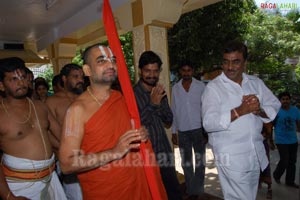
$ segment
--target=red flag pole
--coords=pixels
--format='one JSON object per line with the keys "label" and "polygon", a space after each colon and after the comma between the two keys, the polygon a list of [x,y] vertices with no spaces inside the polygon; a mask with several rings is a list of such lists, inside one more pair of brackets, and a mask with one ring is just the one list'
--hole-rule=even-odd
{"label": "red flag pole", "polygon": [[[107,36],[110,47],[115,55],[117,59],[118,67],[118,76],[119,80],[123,93],[131,118],[135,121],[135,128],[140,128],[141,124],[138,110],[134,94],[130,80],[126,64],[117,31],[114,20],[109,0],[104,0],[103,7],[103,18],[104,26]],[[151,163],[149,155],[146,151],[146,147],[145,143],[141,143],[140,150],[144,165],[144,168],[150,190],[153,200],[161,200],[164,195],[160,193],[161,190],[157,187],[162,184],[157,184],[157,181],[154,167],[152,167],[153,161]]]}

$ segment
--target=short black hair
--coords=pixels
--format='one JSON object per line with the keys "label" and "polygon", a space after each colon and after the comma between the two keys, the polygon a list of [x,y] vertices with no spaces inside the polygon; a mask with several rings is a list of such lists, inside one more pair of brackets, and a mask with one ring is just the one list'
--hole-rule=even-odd
{"label": "short black hair", "polygon": [[32,74],[34,76],[33,72],[29,69],[30,68],[25,67],[25,71],[27,75],[30,74]]}
{"label": "short black hair", "polygon": [[231,53],[236,51],[242,53],[243,55],[244,60],[247,60],[248,56],[248,49],[246,45],[242,42],[238,40],[230,40],[232,41],[228,41],[224,46],[223,52],[224,54],[227,53]]}
{"label": "short black hair", "polygon": [[90,46],[85,49],[82,55],[83,63],[84,64],[88,64],[89,62],[89,58],[90,50],[94,48],[95,47],[102,46],[106,46],[99,43],[95,43],[97,44],[94,44]]}
{"label": "short black hair", "polygon": [[286,91],[284,92],[279,93],[278,98],[280,101],[282,98],[282,97],[286,96],[290,97],[288,98],[291,99],[291,96],[289,92]]}
{"label": "short black hair", "polygon": [[184,60],[180,62],[178,66],[178,69],[180,69],[185,66],[188,66],[192,68],[193,70],[194,68],[193,64],[189,61],[185,60]]}
{"label": "short black hair", "polygon": [[155,53],[152,51],[146,51],[142,53],[139,59],[139,64],[138,66],[141,70],[145,65],[157,63],[159,67],[160,70],[161,68],[162,62],[160,57]]}
{"label": "short black hair", "polygon": [[46,87],[47,89],[48,90],[49,90],[49,86],[47,82],[45,81],[39,81],[35,83],[35,90],[37,90],[40,85],[42,85]]}
{"label": "short black hair", "polygon": [[58,74],[54,76],[52,80],[52,85],[54,86],[60,84],[58,85],[63,86],[62,83],[61,76]]}
{"label": "short black hair", "polygon": [[46,82],[46,79],[43,77],[38,77],[34,79],[34,82],[35,84],[39,82]]}
{"label": "short black hair", "polygon": [[63,76],[68,76],[72,70],[81,70],[82,68],[82,67],[76,64],[72,63],[68,64],[64,65],[65,66],[61,69],[60,74],[61,78]]}
{"label": "short black hair", "polygon": [[12,72],[18,69],[24,70],[26,73],[26,68],[25,63],[21,58],[17,57],[10,57],[8,58],[0,59],[0,81],[4,81],[3,80],[5,76],[5,73],[10,72]]}

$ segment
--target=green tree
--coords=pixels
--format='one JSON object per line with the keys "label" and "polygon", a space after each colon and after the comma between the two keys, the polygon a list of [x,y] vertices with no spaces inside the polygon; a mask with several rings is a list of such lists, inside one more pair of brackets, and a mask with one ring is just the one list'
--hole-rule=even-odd
{"label": "green tree", "polygon": [[287,89],[293,94],[299,94],[298,89],[300,85],[294,78],[300,76],[300,72],[299,65],[296,67],[285,63],[286,59],[300,55],[300,39],[299,34],[300,26],[299,11],[294,10],[284,16],[278,11],[272,13],[263,12],[256,7],[254,1],[250,0],[244,1],[235,1],[223,1],[183,15],[175,26],[168,31],[170,63],[173,74],[178,64],[183,60],[188,60],[199,70],[209,71],[216,67],[220,66],[223,45],[225,41],[232,39],[240,39],[246,43],[249,50],[248,73],[257,75],[263,79],[275,94]]}
{"label": "green tree", "polygon": [[300,33],[300,14],[299,10],[294,10],[290,11],[288,14],[287,12],[286,18],[292,22],[294,26],[293,25],[293,30],[298,33]]}
{"label": "green tree", "polygon": [[257,75],[264,79],[268,86],[277,94],[282,91],[287,90],[295,94],[299,94],[295,86],[299,86],[293,77],[294,70],[294,66],[286,64],[285,62],[287,58],[300,54],[300,37],[299,33],[295,32],[295,24],[286,17],[279,14],[270,14],[257,10],[254,14],[248,15],[251,25],[244,37],[245,40],[249,49],[248,69],[248,73]]}
{"label": "green tree", "polygon": [[170,66],[173,71],[182,60],[189,60],[198,70],[202,68],[205,70],[210,70],[213,65],[219,65],[221,60],[221,53],[224,42],[231,39],[240,38],[248,31],[249,23],[246,13],[253,13],[256,7],[253,0],[246,0],[244,1],[223,1],[183,15],[181,17],[177,24],[175,24],[173,28],[168,31],[168,38],[170,62]]}
{"label": "green tree", "polygon": [[39,74],[38,77],[43,77],[47,82],[49,86],[49,92],[52,93],[53,93],[52,80],[54,76],[53,68],[52,66],[48,64],[47,67],[44,72]]}

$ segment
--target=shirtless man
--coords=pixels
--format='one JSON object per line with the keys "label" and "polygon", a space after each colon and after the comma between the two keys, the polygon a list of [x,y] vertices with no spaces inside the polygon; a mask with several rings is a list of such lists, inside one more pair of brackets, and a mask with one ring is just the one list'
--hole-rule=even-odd
{"label": "shirtless man", "polygon": [[[83,91],[84,82],[83,77],[83,72],[81,67],[75,64],[66,64],[62,69],[60,73],[61,78],[63,82],[63,90],[62,90],[47,98],[46,103],[52,113],[56,118],[60,125],[62,126],[64,118],[66,111],[70,105]],[[62,175],[59,168],[59,165],[57,165],[57,171],[59,175],[62,179],[63,186],[68,199],[73,200],[81,200],[82,198],[81,189],[77,178],[75,174],[67,175]]]}
{"label": "shirtless man", "polygon": [[61,84],[61,78],[59,74],[58,74],[54,76],[52,80],[52,85],[54,94],[59,93],[57,92],[63,91],[63,88]]}
{"label": "shirtless man", "polygon": [[63,189],[54,170],[55,164],[55,160],[48,133],[57,138],[59,136],[60,126],[44,104],[39,101],[34,101],[27,97],[28,87],[28,82],[26,76],[24,62],[19,62],[21,59],[15,57],[0,60],[0,87],[2,91],[5,91],[6,97],[1,99],[0,116],[0,148],[3,153],[0,168],[0,198],[3,199],[58,199],[66,199]]}
{"label": "shirtless man", "polygon": [[83,72],[81,68],[81,67],[76,64],[68,64],[64,66],[60,72],[60,75],[63,82],[63,90],[58,92],[52,96],[48,97],[46,103],[52,113],[56,118],[58,122],[62,125],[66,111],[69,106],[83,91],[84,82],[83,77]]}

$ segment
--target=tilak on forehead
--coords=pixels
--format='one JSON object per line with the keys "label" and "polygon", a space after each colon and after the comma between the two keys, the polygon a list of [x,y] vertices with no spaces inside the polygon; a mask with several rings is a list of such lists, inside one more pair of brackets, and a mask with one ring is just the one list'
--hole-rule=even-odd
{"label": "tilak on forehead", "polygon": [[21,69],[16,69],[14,72],[15,77],[19,79],[19,80],[23,80],[24,78],[24,76]]}
{"label": "tilak on forehead", "polygon": [[[104,57],[108,57],[109,58],[114,57],[114,56],[110,48],[108,47],[104,47],[106,46],[99,45],[98,48],[100,49],[101,53]],[[107,48],[109,54],[108,56],[105,50],[105,48]]]}

